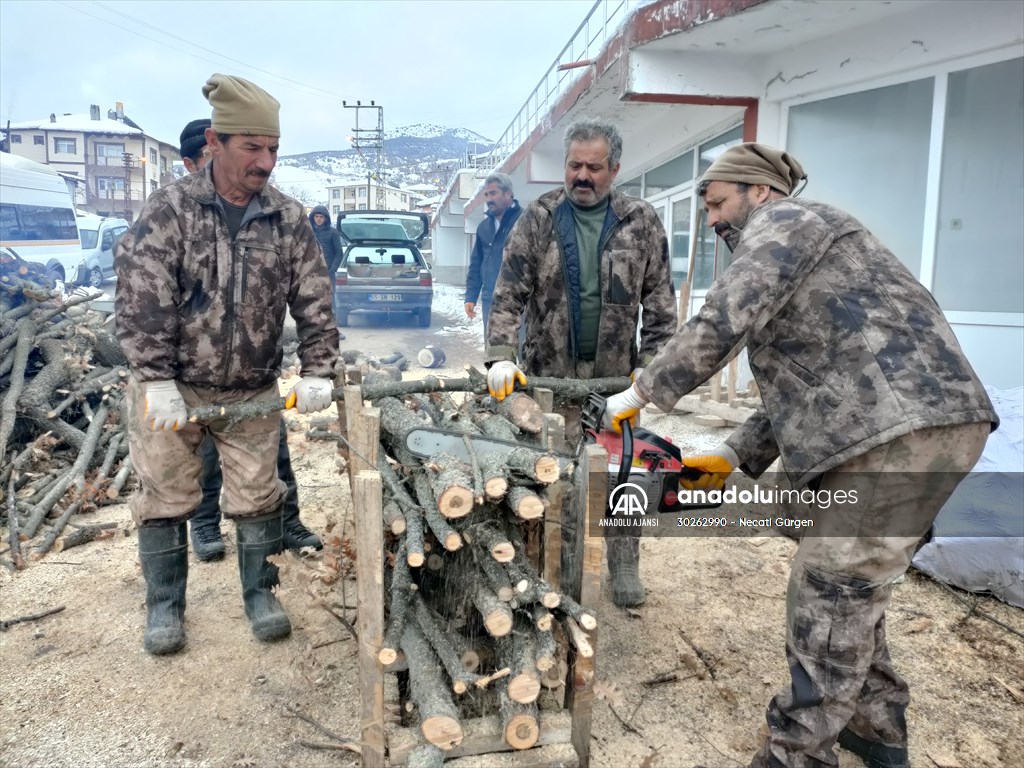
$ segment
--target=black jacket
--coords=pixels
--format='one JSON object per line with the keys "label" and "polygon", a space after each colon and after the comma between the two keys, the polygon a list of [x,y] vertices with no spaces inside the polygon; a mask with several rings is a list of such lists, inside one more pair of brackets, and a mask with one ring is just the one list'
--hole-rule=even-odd
{"label": "black jacket", "polygon": [[[339,267],[343,253],[343,249],[340,234],[337,230],[333,228],[330,214],[326,206],[320,205],[314,208],[309,216],[309,220],[324,255],[329,277],[333,280],[334,275]],[[319,213],[325,216],[325,223],[318,227],[314,221],[314,216]]]}

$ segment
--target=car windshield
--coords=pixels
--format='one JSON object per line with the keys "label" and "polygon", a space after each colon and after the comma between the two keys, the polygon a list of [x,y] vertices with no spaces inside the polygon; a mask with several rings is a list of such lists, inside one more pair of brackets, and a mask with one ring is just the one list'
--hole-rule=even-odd
{"label": "car windshield", "polygon": [[92,249],[96,247],[98,236],[98,230],[79,229],[81,245],[82,249]]}
{"label": "car windshield", "polygon": [[426,235],[426,224],[420,214],[397,212],[371,212],[369,213],[347,213],[339,220],[338,228],[343,238],[350,242],[357,242],[370,240],[383,241],[395,241],[418,242]]}
{"label": "car windshield", "polygon": [[420,264],[414,251],[407,247],[392,247],[354,246],[349,249],[346,259],[346,264],[360,264],[378,266],[407,265],[413,268],[418,268]]}

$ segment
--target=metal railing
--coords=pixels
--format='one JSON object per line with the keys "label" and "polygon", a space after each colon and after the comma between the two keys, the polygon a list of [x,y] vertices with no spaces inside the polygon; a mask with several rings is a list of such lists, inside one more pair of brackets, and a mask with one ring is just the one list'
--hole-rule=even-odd
{"label": "metal railing", "polygon": [[571,89],[576,81],[636,8],[647,4],[653,0],[597,0],[591,10],[533,90],[522,107],[488,153],[466,157],[466,167],[487,170],[495,169],[516,150],[540,124],[556,101]]}

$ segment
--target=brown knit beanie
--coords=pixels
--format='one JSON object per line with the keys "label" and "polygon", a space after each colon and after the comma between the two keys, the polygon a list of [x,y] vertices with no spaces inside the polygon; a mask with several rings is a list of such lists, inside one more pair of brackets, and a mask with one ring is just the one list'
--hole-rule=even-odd
{"label": "brown knit beanie", "polygon": [[715,181],[739,182],[753,185],[764,184],[787,195],[792,194],[797,185],[807,177],[800,163],[787,152],[763,144],[753,143],[744,143],[727,149],[701,177],[701,182]]}
{"label": "brown knit beanie", "polygon": [[202,91],[212,107],[212,128],[219,134],[236,134],[280,137],[279,114],[280,103],[260,87],[242,78],[215,73],[209,78]]}

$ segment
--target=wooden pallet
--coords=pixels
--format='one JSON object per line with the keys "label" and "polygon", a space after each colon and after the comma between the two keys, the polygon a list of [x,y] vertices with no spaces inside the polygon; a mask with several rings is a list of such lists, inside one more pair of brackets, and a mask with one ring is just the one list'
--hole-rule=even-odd
{"label": "wooden pallet", "polygon": [[[382,480],[376,468],[380,441],[380,411],[363,401],[359,384],[345,386],[344,408],[339,410],[339,423],[349,445],[340,442],[339,453],[347,459],[354,508],[358,610],[356,626],[358,634],[357,662],[361,700],[362,765],[366,768],[404,765],[412,748],[421,742],[415,729],[386,727],[384,702],[385,672],[378,660],[385,627],[384,608],[386,600],[383,565],[384,539]],[[597,629],[589,632],[594,654],[591,658],[578,657],[569,645],[563,710],[541,712],[539,742],[531,749],[515,752],[503,739],[495,716],[463,721],[463,742],[444,757],[452,768],[474,768],[485,765],[505,765],[516,768],[585,768],[589,766]],[[592,518],[605,515],[607,454],[601,446],[589,445],[581,459],[580,508],[586,511],[577,522],[577,536],[584,546],[578,573],[561,576],[562,509],[552,503],[540,528],[542,540],[528,546],[539,572],[556,590],[573,581],[580,584],[579,594],[573,595],[584,609],[594,609],[598,600],[604,540],[586,535]],[[543,440],[552,449],[564,449],[564,421],[560,415],[551,413],[553,399],[550,392],[539,391],[534,396],[547,413]],[[359,380],[358,370],[348,369],[348,381]]]}

